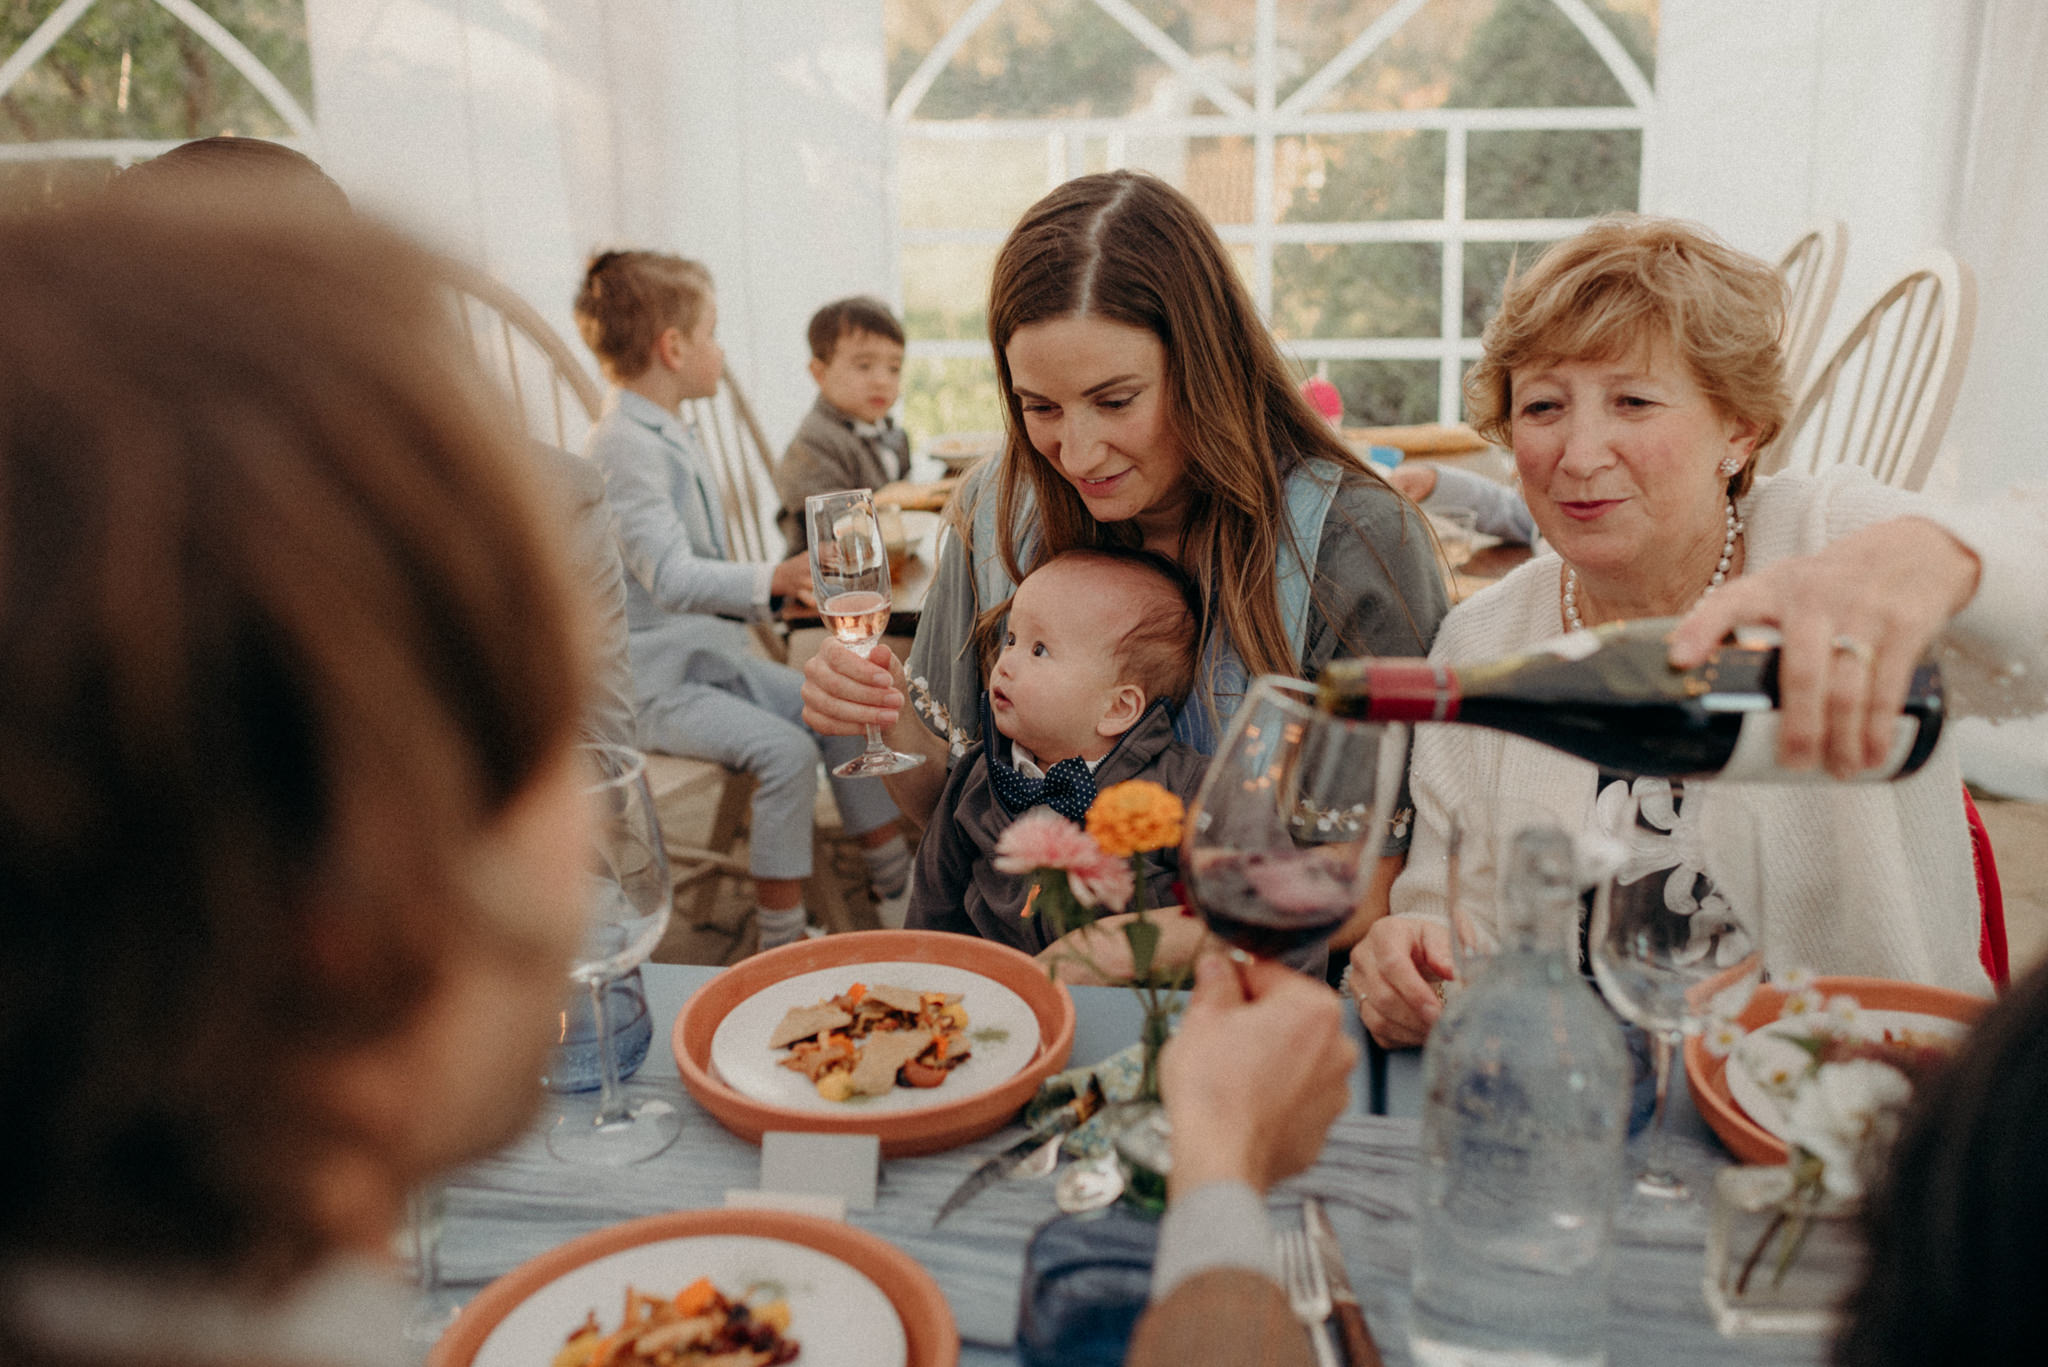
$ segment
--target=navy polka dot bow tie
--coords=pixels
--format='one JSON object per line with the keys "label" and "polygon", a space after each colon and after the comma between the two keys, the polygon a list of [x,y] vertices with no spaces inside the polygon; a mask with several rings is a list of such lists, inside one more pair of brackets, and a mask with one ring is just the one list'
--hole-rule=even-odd
{"label": "navy polka dot bow tie", "polygon": [[1012,812],[1020,814],[1041,803],[1078,824],[1082,823],[1096,796],[1094,778],[1085,761],[1075,757],[1056,762],[1042,779],[1027,778],[1012,766],[991,760],[988,767],[991,784],[1007,808]]}

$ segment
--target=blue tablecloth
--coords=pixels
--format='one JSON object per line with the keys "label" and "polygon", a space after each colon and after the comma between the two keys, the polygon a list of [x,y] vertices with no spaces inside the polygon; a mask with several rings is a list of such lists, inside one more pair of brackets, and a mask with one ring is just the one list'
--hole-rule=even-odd
{"label": "blue tablecloth", "polygon": [[[450,1179],[442,1253],[444,1280],[467,1293],[525,1261],[580,1234],[649,1213],[721,1206],[727,1190],[758,1186],[759,1150],[722,1129],[683,1092],[669,1047],[670,1027],[682,1004],[716,969],[649,965],[644,974],[656,1027],[653,1047],[631,1086],[663,1095],[683,1107],[685,1130],[677,1145],[644,1164],[621,1170],[567,1167],[551,1158],[539,1131]],[[936,1231],[930,1225],[939,1203],[977,1163],[1019,1136],[1014,1128],[945,1154],[884,1162],[877,1208],[851,1214],[850,1221],[901,1246],[929,1269],[948,1297],[964,1341],[962,1361],[972,1367],[1010,1364],[1025,1243],[1036,1227],[1056,1214],[1049,1180],[1000,1183]],[[1276,1222],[1291,1222],[1303,1194],[1319,1194],[1329,1207],[1367,1314],[1389,1364],[1407,1363],[1407,1288],[1420,1079],[1418,1056],[1410,1050],[1375,1060],[1390,1117],[1365,1114],[1373,1090],[1365,1064],[1353,1082],[1351,1111],[1338,1120],[1317,1166],[1271,1193]],[[1614,1363],[1814,1364],[1824,1356],[1816,1338],[1723,1340],[1712,1329],[1700,1292],[1706,1217],[1704,1201],[1623,1220],[1610,1319],[1610,1355]],[[1136,1039],[1139,1016],[1131,994],[1117,989],[1076,989],[1076,1062],[1094,1062]],[[1674,1110],[1684,1167],[1702,1181],[1724,1158],[1676,1087]]]}

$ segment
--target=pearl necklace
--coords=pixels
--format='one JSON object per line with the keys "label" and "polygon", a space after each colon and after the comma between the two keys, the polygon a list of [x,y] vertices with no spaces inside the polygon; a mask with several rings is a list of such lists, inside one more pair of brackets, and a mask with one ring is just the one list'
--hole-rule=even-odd
{"label": "pearl necklace", "polygon": [[[1724,583],[1730,571],[1737,538],[1744,532],[1746,525],[1738,516],[1733,499],[1729,498],[1725,506],[1724,541],[1716,569],[1709,582],[1695,601],[1695,605]],[[1576,605],[1577,587],[1576,569],[1566,564],[1562,589],[1562,611],[1568,630],[1575,632],[1586,629]]]}

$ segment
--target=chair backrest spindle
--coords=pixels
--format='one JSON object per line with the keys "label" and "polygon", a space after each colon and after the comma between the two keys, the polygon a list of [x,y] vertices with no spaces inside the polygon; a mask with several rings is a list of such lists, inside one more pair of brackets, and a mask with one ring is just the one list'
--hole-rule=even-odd
{"label": "chair backrest spindle", "polygon": [[[450,257],[439,263],[466,336],[480,366],[503,387],[527,435],[568,451],[579,451],[588,429],[601,412],[603,391],[562,338],[535,309],[513,291],[477,269]],[[576,401],[573,406],[563,404],[563,391]]]}
{"label": "chair backrest spindle", "polygon": [[1794,242],[1780,261],[1778,270],[1787,287],[1787,312],[1784,347],[1787,381],[1797,393],[1809,367],[1838,292],[1847,250],[1847,228],[1840,220],[1826,220],[1814,225]]}
{"label": "chair backrest spindle", "polygon": [[1975,283],[1968,268],[1947,252],[1928,252],[1880,295],[1805,389],[1786,428],[1758,465],[1764,474],[1787,468],[1811,472],[1844,460],[1865,467],[1878,481],[1915,490],[1926,483],[1950,416],[1968,356],[1975,317]]}

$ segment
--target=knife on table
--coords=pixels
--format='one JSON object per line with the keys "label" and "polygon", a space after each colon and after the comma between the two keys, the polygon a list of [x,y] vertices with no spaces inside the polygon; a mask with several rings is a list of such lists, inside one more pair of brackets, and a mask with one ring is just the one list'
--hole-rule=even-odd
{"label": "knife on table", "polygon": [[1333,1313],[1343,1354],[1350,1367],[1382,1367],[1382,1358],[1368,1328],[1358,1299],[1351,1285],[1334,1230],[1320,1201],[1312,1196],[1303,1201],[1303,1218],[1312,1254],[1321,1265],[1332,1296]]}
{"label": "knife on table", "polygon": [[1061,1138],[1088,1120],[1100,1109],[1104,1100],[1099,1081],[1091,1075],[1087,1089],[1059,1107],[1021,1140],[980,1164],[945,1200],[933,1220],[934,1229],[948,1216],[992,1185],[1011,1176],[1039,1150]]}

